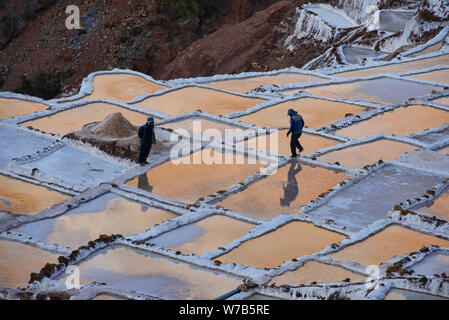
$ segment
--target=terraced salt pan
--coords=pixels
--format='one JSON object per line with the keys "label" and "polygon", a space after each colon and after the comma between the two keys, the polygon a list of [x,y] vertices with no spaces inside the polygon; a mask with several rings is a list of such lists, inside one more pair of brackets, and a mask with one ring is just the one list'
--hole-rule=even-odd
{"label": "terraced salt pan", "polygon": [[108,301],[115,300],[128,300],[120,297],[119,297],[108,295],[101,295],[97,296],[90,300],[98,301],[96,300],[104,300]]}
{"label": "terraced salt pan", "polygon": [[448,300],[447,298],[431,295],[418,292],[409,291],[409,290],[396,289],[392,289],[386,296],[383,300]]}
{"label": "terraced salt pan", "polygon": [[307,166],[295,161],[286,166],[277,170],[275,174],[268,176],[264,179],[252,184],[245,190],[230,196],[218,204],[225,207],[262,220],[269,220],[283,213],[296,214],[301,210],[302,206],[315,199],[322,193],[335,186],[342,181],[346,179],[346,173],[337,173],[324,168]]}
{"label": "terraced salt pan", "polygon": [[57,259],[59,255],[50,253],[43,250],[15,242],[0,240],[0,287],[19,288],[26,288],[30,279],[31,272],[38,273],[46,263],[57,263]]}
{"label": "terraced salt pan", "polygon": [[17,99],[12,99],[0,98],[0,120],[16,117],[32,113],[47,110],[48,106],[40,103],[30,102]]}
{"label": "terraced salt pan", "polygon": [[377,220],[386,219],[388,213],[396,204],[407,199],[418,197],[437,184],[441,182],[442,178],[436,175],[395,166],[387,165],[373,172],[363,179],[352,185],[346,187],[319,207],[312,210],[307,213],[309,215],[333,220],[355,231],[366,227]]}
{"label": "terraced salt pan", "polygon": [[395,256],[407,254],[418,251],[423,246],[438,245],[448,247],[449,241],[441,239],[414,231],[409,230],[399,226],[390,226],[378,233],[359,243],[347,247],[336,253],[329,255],[333,260],[340,261],[347,261],[356,262],[365,266],[372,265],[378,265],[389,260]]}
{"label": "terraced salt pan", "polygon": [[237,128],[230,125],[214,121],[197,118],[185,120],[182,121],[172,122],[161,125],[161,127],[174,130],[183,129],[188,131],[192,133],[194,129],[199,128],[203,134],[207,130],[211,129],[218,130],[222,134],[224,139],[224,134],[226,129],[235,129]]}
{"label": "terraced salt pan", "polygon": [[352,281],[355,281],[360,279],[364,279],[367,277],[353,273],[342,268],[313,261],[309,261],[294,271],[288,271],[282,275],[273,278],[270,284],[276,284],[277,286],[288,285],[294,285],[309,284],[312,282],[322,283],[320,282],[340,282],[348,278]]}
{"label": "terraced salt pan", "polygon": [[408,58],[418,57],[419,56],[437,52],[441,49],[444,43],[444,41],[441,41],[433,45],[431,45],[418,52],[407,55]]}
{"label": "terraced salt pan", "polygon": [[383,77],[378,79],[368,80],[361,80],[353,82],[340,84],[326,85],[305,89],[305,90],[311,94],[331,98],[338,98],[369,101],[383,103],[400,103],[405,101],[412,97],[416,97],[423,96],[442,89],[441,87],[418,83],[406,80]]}
{"label": "terraced salt pan", "polygon": [[449,147],[448,147],[438,150],[439,153],[449,155]]}
{"label": "terraced salt pan", "polygon": [[244,300],[282,300],[281,298],[271,297],[266,295],[258,294],[254,294]]}
{"label": "terraced salt pan", "polygon": [[405,136],[409,134],[432,128],[436,128],[446,123],[449,123],[449,112],[447,111],[427,106],[419,105],[414,105],[410,106],[397,108],[392,111],[381,114],[364,121],[359,122],[345,128],[336,131],[336,134],[354,139],[358,139],[370,135],[381,133],[391,134],[401,136]]}
{"label": "terraced salt pan", "polygon": [[[205,150],[196,152],[189,156],[182,158],[190,161],[190,164],[183,163],[177,164],[170,161],[150,170],[145,174],[126,183],[131,186],[140,188],[163,196],[190,203],[207,196],[217,191],[225,190],[233,185],[241,182],[251,175],[259,171],[263,166],[258,162],[255,164],[251,164],[248,159],[240,155],[226,155],[218,151]],[[219,157],[222,164],[213,163],[209,164],[201,159],[207,159],[209,154]],[[146,188],[139,186],[139,180],[145,182]],[[230,157],[230,164],[227,164],[226,157]]]}
{"label": "terraced salt pan", "polygon": [[244,97],[210,89],[194,87],[187,87],[177,90],[171,91],[159,96],[150,97],[136,104],[136,106],[146,109],[160,112],[172,116],[190,113],[199,110],[213,114],[220,115],[224,115],[235,112],[243,111],[265,101],[261,99]]}
{"label": "terraced salt pan", "polygon": [[373,164],[381,160],[385,162],[390,161],[401,156],[407,152],[410,152],[417,149],[417,147],[410,145],[385,139],[381,139],[373,142],[366,143],[330,152],[318,157],[318,160],[332,164],[337,162],[344,166],[354,169],[359,168],[363,168],[364,166]]}
{"label": "terraced salt pan", "polygon": [[67,146],[64,147],[36,161],[23,164],[19,166],[30,170],[37,169],[37,174],[43,174],[57,179],[64,182],[70,186],[79,185],[87,188],[92,187],[104,182],[111,180],[122,172],[124,168],[96,157],[88,153]]}
{"label": "terraced salt pan", "polygon": [[449,54],[446,54],[435,57],[423,59],[407,62],[396,63],[379,67],[367,68],[365,69],[338,73],[333,76],[336,76],[346,78],[352,78],[367,77],[380,74],[389,73],[409,72],[409,71],[428,68],[432,67],[439,66],[449,65]]}
{"label": "terraced salt pan", "polygon": [[418,213],[432,217],[434,216],[440,219],[444,220],[449,221],[449,191],[446,191],[446,192],[442,194],[435,200],[425,206],[413,211]]}
{"label": "terraced salt pan", "polygon": [[207,252],[213,251],[247,234],[255,226],[250,224],[223,216],[214,215],[198,222],[190,225],[183,226],[154,238],[150,242],[160,246],[181,252],[186,255],[193,254],[201,255]]}
{"label": "terraced salt pan", "polygon": [[24,126],[31,126],[42,131],[50,133],[56,133],[63,136],[69,133],[81,130],[85,124],[98,121],[102,121],[109,115],[119,112],[129,121],[135,126],[145,124],[148,116],[113,105],[104,103],[93,103],[87,105],[64,111],[49,116],[34,120],[21,123]]}
{"label": "terraced salt pan", "polygon": [[429,132],[422,134],[413,135],[413,139],[415,139],[425,143],[430,144],[436,143],[441,141],[446,140],[449,138],[449,126],[448,126],[441,129],[433,130]]}
{"label": "terraced salt pan", "polygon": [[137,292],[158,296],[165,299],[199,300],[214,299],[234,289],[241,284],[241,280],[229,275],[208,270],[157,255],[119,247],[103,251],[84,261],[79,265],[81,277],[81,285],[87,284],[94,281],[107,283],[110,287],[126,290],[133,290]]}
{"label": "terraced salt pan", "polygon": [[[292,155],[291,154],[290,144],[291,136],[286,137],[287,130],[278,130],[278,139],[273,142],[278,144],[271,144],[271,143],[272,135],[260,136],[243,141],[238,143],[238,144],[253,148],[257,148],[259,150],[263,150],[288,156]],[[303,133],[299,140],[304,149],[304,151],[300,154],[307,154],[312,153],[321,149],[327,148],[341,143],[341,141],[336,140],[327,138],[317,135],[310,134],[303,132]]]}
{"label": "terraced salt pan", "polygon": [[0,211],[16,214],[32,214],[52,206],[53,205],[67,200],[69,196],[63,194],[49,189],[45,187],[36,185],[19,180],[0,175]]}
{"label": "terraced salt pan", "polygon": [[443,273],[449,274],[449,252],[435,252],[428,256],[422,261],[411,267],[410,269],[414,270],[414,274],[423,275],[431,277],[435,274],[441,275]]}
{"label": "terraced salt pan", "polygon": [[344,240],[345,236],[316,227],[309,223],[293,221],[276,230],[257,238],[245,242],[228,253],[217,258],[222,262],[261,268],[273,268],[282,264],[284,261],[315,253],[325,249],[328,245]]}
{"label": "terraced salt pan", "polygon": [[46,147],[52,144],[53,141],[50,140],[26,131],[9,128],[0,126],[0,150],[3,150],[0,154],[0,167],[3,167],[7,165],[11,162],[13,158],[18,158],[36,153],[38,151],[42,151]]}
{"label": "terraced salt pan", "polygon": [[160,85],[149,81],[140,76],[128,74],[104,74],[95,76],[93,80],[93,90],[91,94],[83,98],[82,100],[93,99],[109,99],[121,102],[131,101],[134,98],[144,94],[150,94],[166,88],[166,87]]}
{"label": "terraced salt pan", "polygon": [[428,81],[438,82],[445,83],[449,83],[449,69],[439,69],[441,70],[430,71],[432,72],[414,74],[406,77],[407,78],[413,78]]}
{"label": "terraced salt pan", "polygon": [[289,127],[290,118],[287,114],[288,109],[292,108],[303,116],[306,126],[310,128],[315,128],[323,126],[336,120],[344,118],[346,114],[358,114],[365,110],[364,108],[351,104],[320,99],[308,98],[302,98],[278,104],[274,106],[262,109],[252,114],[237,118],[237,120],[257,125],[263,127]]}
{"label": "terraced salt pan", "polygon": [[415,11],[395,10],[380,10],[379,15],[379,30],[381,30],[395,33],[398,32],[403,31],[406,25],[416,12]]}
{"label": "terraced salt pan", "polygon": [[344,12],[330,7],[310,5],[304,5],[303,7],[308,11],[310,11],[314,13],[328,24],[336,28],[351,28],[357,26],[357,23],[347,16]]}
{"label": "terraced salt pan", "polygon": [[374,58],[379,57],[383,55],[385,55],[385,53],[379,52],[372,50],[360,47],[350,46],[344,46],[342,49],[344,55],[347,61],[351,64],[357,64],[361,65],[366,62],[367,58]]}
{"label": "terraced salt pan", "polygon": [[441,174],[447,176],[449,171],[449,162],[446,156],[440,153],[428,150],[422,149],[424,150],[417,150],[409,153],[396,160],[399,163],[406,166],[418,168],[422,170],[432,170],[436,172],[441,172]]}
{"label": "terraced salt pan", "polygon": [[326,79],[315,76],[302,74],[288,73],[283,73],[283,74],[255,77],[240,79],[220,81],[209,83],[207,84],[210,86],[226,90],[243,93],[247,93],[258,87],[266,85],[267,86],[287,84],[294,83],[315,82],[326,81]]}
{"label": "terraced salt pan", "polygon": [[121,234],[126,237],[135,234],[141,233],[166,220],[176,217],[174,214],[142,204],[128,200],[113,194],[108,194],[82,204],[77,208],[69,211],[65,214],[56,218],[43,220],[29,224],[24,225],[18,228],[14,229],[14,232],[24,234],[40,241],[48,243],[56,243],[60,245],[73,248],[77,248],[91,240],[95,240],[102,234]]}

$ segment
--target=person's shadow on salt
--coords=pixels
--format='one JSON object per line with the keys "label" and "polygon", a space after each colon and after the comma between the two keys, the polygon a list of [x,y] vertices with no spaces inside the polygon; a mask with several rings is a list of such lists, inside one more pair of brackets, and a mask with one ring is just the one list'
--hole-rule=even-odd
{"label": "person's shadow on salt", "polygon": [[302,169],[301,165],[297,162],[295,161],[291,163],[291,166],[288,172],[288,181],[287,183],[283,182],[283,188],[284,194],[283,198],[280,198],[280,205],[284,207],[289,207],[292,202],[296,199],[299,193],[299,188],[296,176]]}

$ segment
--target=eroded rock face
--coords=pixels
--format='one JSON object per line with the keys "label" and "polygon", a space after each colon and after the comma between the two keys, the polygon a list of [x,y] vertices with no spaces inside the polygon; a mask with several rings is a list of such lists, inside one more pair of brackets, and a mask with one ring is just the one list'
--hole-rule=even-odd
{"label": "eroded rock face", "polygon": [[[137,161],[140,151],[140,140],[137,134],[139,127],[132,124],[120,113],[110,114],[105,120],[98,122],[94,122],[86,124],[81,131],[70,133],[64,137],[88,143],[97,148],[113,156]],[[169,152],[171,146],[170,139],[170,132],[159,128],[155,128],[155,133],[157,144],[154,144],[150,154]]]}

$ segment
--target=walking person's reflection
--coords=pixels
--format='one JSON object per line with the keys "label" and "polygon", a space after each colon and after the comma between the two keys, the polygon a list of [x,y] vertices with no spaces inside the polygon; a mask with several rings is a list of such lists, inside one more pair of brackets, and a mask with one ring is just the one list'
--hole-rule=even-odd
{"label": "walking person's reflection", "polygon": [[284,197],[280,199],[280,205],[284,207],[286,206],[288,207],[297,197],[299,193],[299,188],[296,176],[302,169],[301,165],[297,162],[295,161],[291,163],[291,166],[288,172],[288,182],[283,184]]}
{"label": "walking person's reflection", "polygon": [[[138,177],[138,185],[137,187],[142,190],[152,193],[153,187],[154,186],[149,185],[149,183],[148,178],[146,174],[143,174]],[[142,206],[142,211],[145,212],[147,211],[148,207],[149,206],[143,205]]]}
{"label": "walking person's reflection", "polygon": [[146,174],[143,174],[138,177],[138,188],[145,191],[152,193],[153,187],[154,186],[149,185],[149,183],[148,178]]}

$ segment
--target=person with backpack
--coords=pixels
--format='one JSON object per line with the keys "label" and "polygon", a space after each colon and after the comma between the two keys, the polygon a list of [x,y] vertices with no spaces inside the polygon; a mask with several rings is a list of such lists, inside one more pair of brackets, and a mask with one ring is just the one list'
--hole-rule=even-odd
{"label": "person with backpack", "polygon": [[304,150],[302,146],[299,141],[300,136],[301,138],[303,128],[304,126],[304,121],[301,115],[300,115],[294,110],[289,108],[288,112],[288,116],[290,116],[290,128],[288,132],[287,133],[287,138],[291,133],[292,135],[290,144],[292,156],[292,158],[298,157],[297,156],[296,148],[297,149],[301,152]]}
{"label": "person with backpack", "polygon": [[143,125],[139,128],[138,135],[140,139],[140,153],[138,161],[140,165],[147,165],[148,163],[146,160],[151,150],[152,144],[157,142],[156,141],[154,130],[154,118],[152,117],[148,117],[148,119],[147,123]]}

